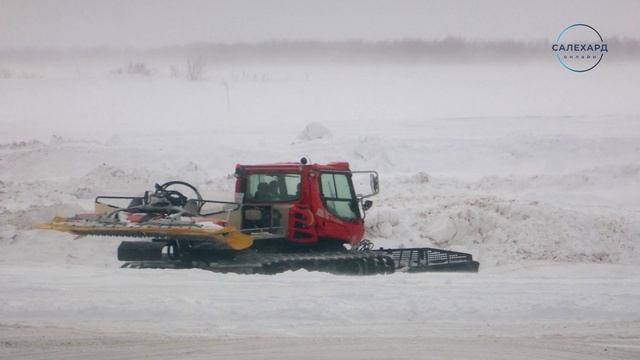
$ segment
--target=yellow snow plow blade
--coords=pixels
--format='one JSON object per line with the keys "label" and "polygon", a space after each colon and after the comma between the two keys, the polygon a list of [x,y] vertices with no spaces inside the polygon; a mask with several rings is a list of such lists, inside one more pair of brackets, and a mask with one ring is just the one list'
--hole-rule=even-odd
{"label": "yellow snow plow blade", "polygon": [[142,225],[124,224],[100,224],[88,222],[73,221],[60,217],[55,217],[50,223],[34,225],[36,229],[41,229],[56,230],[82,236],[87,235],[117,236],[138,237],[168,237],[191,238],[206,238],[224,243],[234,250],[242,250],[250,247],[254,244],[252,237],[239,231],[233,226],[227,225],[220,229],[206,228],[195,224],[190,226],[180,226],[149,224]]}

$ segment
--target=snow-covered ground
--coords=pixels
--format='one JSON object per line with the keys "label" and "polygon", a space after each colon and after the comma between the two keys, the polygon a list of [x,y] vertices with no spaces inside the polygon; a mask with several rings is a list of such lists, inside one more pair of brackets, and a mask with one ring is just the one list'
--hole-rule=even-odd
{"label": "snow-covered ground", "polygon": [[[79,354],[98,353],[98,358],[124,358],[153,353],[157,357],[299,358],[303,352],[310,358],[637,358],[640,354],[640,204],[640,111],[633,88],[640,82],[640,65],[612,61],[586,74],[572,74],[554,63],[535,62],[527,64],[350,67],[322,65],[210,67],[201,82],[172,77],[166,64],[151,64],[151,76],[114,74],[117,64],[77,64],[70,66],[0,65],[22,75],[0,80],[0,338],[0,355],[15,358],[70,358]],[[381,192],[367,218],[368,237],[383,246],[433,246],[470,252],[482,263],[479,274],[398,274],[369,277],[349,277],[300,271],[273,276],[220,275],[198,270],[120,270],[114,254],[120,239],[90,238],[75,240],[69,235],[31,229],[32,224],[90,209],[95,195],[139,193],[156,183],[179,178],[196,184],[208,198],[232,199],[234,164],[299,160],[303,155],[315,162],[349,160],[355,169],[377,169],[381,175]]]}

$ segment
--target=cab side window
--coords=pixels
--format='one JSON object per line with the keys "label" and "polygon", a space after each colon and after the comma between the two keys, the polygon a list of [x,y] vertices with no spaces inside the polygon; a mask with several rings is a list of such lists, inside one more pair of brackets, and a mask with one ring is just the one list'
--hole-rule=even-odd
{"label": "cab side window", "polygon": [[354,197],[349,179],[346,174],[336,173],[322,173],[320,176],[321,190],[323,199],[329,211],[340,218],[347,219],[354,219],[358,216],[355,199]]}
{"label": "cab side window", "polygon": [[299,198],[299,194],[300,174],[281,173],[277,174],[256,173],[248,175],[247,179],[246,188],[245,199],[250,202],[280,202],[293,201]]}

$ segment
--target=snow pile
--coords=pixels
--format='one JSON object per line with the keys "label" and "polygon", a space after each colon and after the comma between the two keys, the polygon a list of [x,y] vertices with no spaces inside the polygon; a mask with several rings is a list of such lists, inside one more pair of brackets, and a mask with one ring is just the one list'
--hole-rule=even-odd
{"label": "snow pile", "polygon": [[412,175],[407,179],[404,180],[405,184],[406,183],[425,184],[430,182],[431,180],[431,176],[425,172],[419,172],[417,173]]}
{"label": "snow pile", "polygon": [[211,178],[207,171],[201,166],[197,163],[190,160],[188,163],[178,168],[178,174],[180,174],[180,177],[184,179],[189,179],[189,182],[195,184],[203,184],[211,182]]}
{"label": "snow pile", "polygon": [[17,229],[22,230],[32,229],[34,225],[39,224],[47,223],[56,216],[69,217],[79,213],[87,212],[82,207],[77,204],[59,204],[44,206],[39,206],[33,205],[25,209],[5,214],[8,216],[7,223],[16,227]]}
{"label": "snow pile", "polygon": [[400,214],[394,209],[386,207],[376,207],[367,212],[367,216],[365,220],[367,233],[369,237],[392,238],[397,233],[397,229],[400,224]]}
{"label": "snow pile", "polygon": [[80,142],[71,142],[55,136],[50,143],[45,145],[39,143],[19,149],[23,151],[9,151],[3,154],[0,164],[0,177],[11,180],[24,181],[35,181],[55,179],[65,179],[84,175],[87,170],[107,160],[111,156],[104,146],[96,143]]}
{"label": "snow pile", "polygon": [[305,128],[297,135],[297,139],[301,141],[310,141],[320,139],[327,139],[332,138],[332,134],[330,130],[325,126],[318,122],[312,122],[305,126]]}
{"label": "snow pile", "polygon": [[152,189],[153,185],[158,179],[157,174],[143,167],[137,167],[132,170],[127,171],[121,167],[112,165],[107,163],[103,163],[94,168],[85,175],[75,180],[75,189],[74,194],[80,198],[92,198],[101,194],[114,194],[118,193],[125,194],[129,191],[142,191]]}
{"label": "snow pile", "polygon": [[[620,164],[592,167],[575,171],[571,171],[560,174],[540,174],[524,177],[508,177],[494,176],[486,177],[474,184],[477,189],[490,190],[497,188],[510,191],[518,191],[522,189],[551,191],[563,193],[579,193],[594,196],[606,194],[606,198],[601,201],[611,202],[616,200],[614,192],[621,187],[631,189],[640,187],[640,162],[626,162]],[[631,196],[640,201],[640,191],[625,192],[624,197]],[[610,184],[617,184],[617,188],[612,188]]]}
{"label": "snow pile", "polygon": [[352,161],[357,167],[365,169],[376,169],[380,171],[388,171],[394,169],[395,165],[395,162],[391,160],[390,152],[388,149],[383,139],[377,136],[366,136],[358,138],[358,139],[350,154]]}
{"label": "snow pile", "polygon": [[613,214],[592,214],[579,211],[559,208],[548,204],[501,199],[494,197],[467,197],[439,202],[437,207],[432,207],[428,210],[418,210],[416,220],[417,230],[435,246],[443,248],[464,248],[477,250],[477,256],[484,261],[498,265],[526,260],[540,260],[586,262],[632,262],[640,255],[640,249],[636,248],[634,239],[640,238],[640,216],[629,218]]}
{"label": "snow pile", "polygon": [[[381,186],[385,190],[368,213],[366,220],[368,235],[376,244],[387,247],[396,246],[414,247],[425,246],[470,252],[486,266],[522,263],[529,261],[632,263],[640,256],[640,248],[636,244],[636,239],[640,238],[640,211],[629,208],[638,194],[633,192],[635,181],[620,180],[617,174],[610,175],[618,181],[609,180],[589,188],[594,194],[577,190],[570,194],[561,183],[563,176],[558,176],[559,181],[542,186],[536,182],[528,182],[519,177],[502,177],[482,178],[476,181],[464,181],[443,177],[434,177],[421,172],[414,174],[385,178]],[[603,206],[598,203],[604,196],[615,202],[623,198],[615,191],[608,195],[612,183],[620,185],[615,190],[627,193],[629,202],[623,207]],[[609,175],[592,175],[596,178],[609,179]]]}
{"label": "snow pile", "polygon": [[27,209],[33,206],[47,206],[57,204],[69,203],[79,200],[70,191],[70,184],[54,181],[41,180],[37,181],[24,182],[16,181],[5,181],[3,186],[0,186],[0,200],[5,208],[12,211]]}

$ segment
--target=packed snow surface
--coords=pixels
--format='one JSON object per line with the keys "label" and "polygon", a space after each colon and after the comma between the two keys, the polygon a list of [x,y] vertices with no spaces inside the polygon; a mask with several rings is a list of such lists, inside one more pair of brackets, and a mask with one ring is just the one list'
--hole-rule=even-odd
{"label": "packed snow surface", "polygon": [[[78,332],[96,332],[93,342],[125,340],[106,337],[126,333],[152,348],[157,335],[194,342],[193,335],[229,339],[228,358],[242,347],[244,337],[268,348],[325,349],[334,357],[412,357],[395,347],[417,349],[437,359],[440,350],[458,351],[462,358],[492,358],[490,351],[514,358],[557,358],[600,358],[601,352],[615,358],[637,358],[640,353],[640,245],[640,113],[635,96],[635,84],[640,82],[637,64],[604,64],[592,73],[576,75],[544,63],[522,65],[390,66],[376,67],[286,66],[209,69],[204,80],[189,81],[157,71],[145,76],[114,75],[106,65],[41,70],[39,78],[0,79],[0,331],[8,340],[0,345],[0,354],[17,355],[35,346],[20,336],[79,337]],[[121,270],[114,254],[120,239],[102,237],[75,239],[71,235],[32,229],[33,224],[92,210],[95,195],[133,195],[152,188],[154,183],[178,179],[194,183],[207,198],[233,200],[234,164],[296,161],[304,155],[313,162],[350,161],[352,169],[380,171],[382,189],[366,219],[368,238],[385,247],[433,246],[472,253],[482,265],[478,274],[396,274],[384,276],[351,277],[301,271],[272,276],[216,274],[200,270]],[[276,352],[254,354],[245,348],[247,356],[276,357]],[[354,178],[359,188],[366,189],[368,178]]]}

